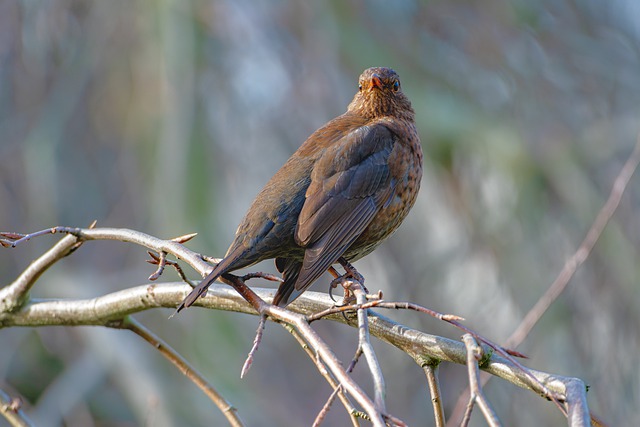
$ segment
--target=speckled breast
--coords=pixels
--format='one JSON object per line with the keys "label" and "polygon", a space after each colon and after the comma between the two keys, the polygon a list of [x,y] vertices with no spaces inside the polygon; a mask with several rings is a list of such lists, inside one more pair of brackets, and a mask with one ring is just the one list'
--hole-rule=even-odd
{"label": "speckled breast", "polygon": [[420,142],[414,125],[410,124],[414,131],[408,139],[397,141],[389,161],[390,169],[395,185],[392,194],[376,215],[360,237],[351,245],[344,255],[347,260],[354,261],[366,256],[374,250],[399,227],[413,206],[419,192],[422,175],[422,164],[423,156]]}

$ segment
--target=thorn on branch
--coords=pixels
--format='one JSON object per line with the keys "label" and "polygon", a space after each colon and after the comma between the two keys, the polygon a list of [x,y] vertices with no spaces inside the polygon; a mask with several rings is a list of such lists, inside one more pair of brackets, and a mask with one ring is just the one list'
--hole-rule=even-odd
{"label": "thorn on branch", "polygon": [[183,244],[191,240],[199,234],[197,233],[192,233],[180,236],[171,239],[169,240],[177,243],[182,244]]}

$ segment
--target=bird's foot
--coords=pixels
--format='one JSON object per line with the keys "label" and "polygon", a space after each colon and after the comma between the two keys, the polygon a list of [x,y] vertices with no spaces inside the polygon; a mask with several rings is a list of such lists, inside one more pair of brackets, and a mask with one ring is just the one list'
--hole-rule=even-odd
{"label": "bird's foot", "polygon": [[341,257],[338,261],[343,267],[347,273],[342,277],[349,277],[356,281],[360,284],[364,291],[367,295],[369,293],[365,286],[365,280],[364,276],[360,274],[354,266],[345,259],[346,258]]}
{"label": "bird's foot", "polygon": [[356,302],[356,298],[351,288],[357,281],[357,285],[361,287],[365,294],[368,294],[368,291],[364,285],[364,278],[345,258],[341,258],[338,260],[345,270],[345,274],[339,275],[335,269],[331,268],[330,271],[335,277],[330,284],[329,295],[333,300],[332,290],[338,287],[338,285],[342,286],[344,290],[344,296],[342,301],[339,306],[354,304]]}
{"label": "bird's foot", "polygon": [[333,289],[335,289],[340,285],[344,290],[344,295],[342,301],[335,306],[339,306],[337,307],[354,304],[356,301],[355,295],[353,293],[350,288],[354,280],[346,274],[344,274],[332,280],[330,284],[329,290],[329,294],[332,300],[336,301],[333,295]]}

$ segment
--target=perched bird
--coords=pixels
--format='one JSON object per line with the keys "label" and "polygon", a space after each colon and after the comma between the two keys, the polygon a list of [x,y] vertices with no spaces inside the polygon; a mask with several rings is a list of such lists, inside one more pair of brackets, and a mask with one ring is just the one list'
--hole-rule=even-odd
{"label": "perched bird", "polygon": [[258,194],[238,228],[234,239],[225,256],[210,273],[180,304],[178,311],[193,304],[220,275],[273,258],[284,279],[274,296],[273,305],[285,306],[297,298],[320,276],[342,257],[348,261],[355,261],[370,253],[386,238],[396,230],[414,204],[420,187],[423,154],[414,121],[414,112],[408,99],[402,91],[399,77],[393,69],[376,67],[365,70],[359,78],[359,88],[345,113],[328,122],[309,137]]}

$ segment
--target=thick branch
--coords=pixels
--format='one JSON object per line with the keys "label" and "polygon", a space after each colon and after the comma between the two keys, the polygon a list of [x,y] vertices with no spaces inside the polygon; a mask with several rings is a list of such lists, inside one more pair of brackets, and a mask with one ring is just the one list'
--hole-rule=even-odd
{"label": "thick branch", "polygon": [[[89,300],[32,300],[18,311],[11,313],[0,313],[0,327],[21,326],[31,327],[53,325],[63,326],[76,325],[106,325],[111,321],[141,311],[158,307],[175,308],[191,289],[188,285],[177,283],[168,283],[134,287]],[[466,364],[466,348],[461,342],[428,334],[405,326],[375,312],[369,312],[369,323],[371,334],[393,345],[409,355],[422,366],[433,359],[461,364]],[[569,408],[570,417],[581,417],[589,419],[584,383],[579,379],[552,375],[544,372],[529,370],[531,374],[550,390],[562,397]],[[213,284],[205,296],[197,301],[195,305],[214,309],[257,314],[235,291],[223,285]],[[543,392],[525,371],[499,355],[493,354],[481,368],[485,371],[543,396]],[[307,291],[288,307],[302,314],[316,313],[331,307],[333,302],[324,294]],[[262,299],[271,300],[273,289],[252,288]],[[347,323],[343,316],[336,314],[327,317],[332,320]],[[294,321],[287,316],[279,316],[285,321]]]}

